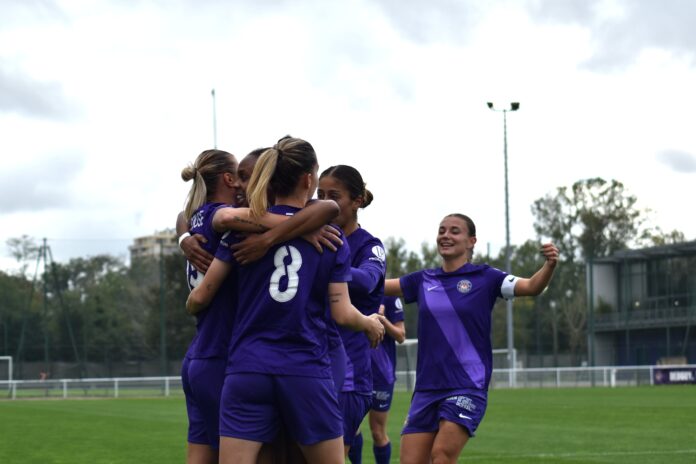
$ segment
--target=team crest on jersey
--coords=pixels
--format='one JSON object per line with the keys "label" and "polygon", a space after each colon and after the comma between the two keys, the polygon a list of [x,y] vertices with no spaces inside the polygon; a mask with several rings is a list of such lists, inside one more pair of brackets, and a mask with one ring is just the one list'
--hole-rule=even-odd
{"label": "team crest on jersey", "polygon": [[381,246],[375,245],[372,249],[373,254],[381,261],[384,262],[386,258],[386,254],[384,249]]}
{"label": "team crest on jersey", "polygon": [[471,290],[472,286],[472,283],[468,280],[465,279],[460,281],[457,284],[457,290],[461,293],[467,293]]}
{"label": "team crest on jersey", "polygon": [[394,303],[396,308],[397,308],[397,312],[399,311],[403,311],[403,305],[400,299],[398,298],[397,298]]}

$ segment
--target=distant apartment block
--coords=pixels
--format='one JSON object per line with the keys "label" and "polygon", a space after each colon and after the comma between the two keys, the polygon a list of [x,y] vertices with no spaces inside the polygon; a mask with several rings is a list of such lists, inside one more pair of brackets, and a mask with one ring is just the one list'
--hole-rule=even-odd
{"label": "distant apartment block", "polygon": [[179,250],[176,233],[174,229],[166,229],[161,231],[158,231],[151,235],[135,238],[133,244],[129,247],[131,263],[135,260],[150,257],[158,258],[160,254],[165,255],[171,255],[179,252]]}

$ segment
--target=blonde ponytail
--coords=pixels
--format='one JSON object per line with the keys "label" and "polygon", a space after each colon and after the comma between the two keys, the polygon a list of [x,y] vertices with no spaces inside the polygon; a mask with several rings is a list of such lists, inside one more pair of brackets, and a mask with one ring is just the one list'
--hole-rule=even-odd
{"label": "blonde ponytail", "polygon": [[266,213],[269,206],[269,195],[273,198],[289,195],[297,188],[300,177],[304,174],[311,173],[317,164],[316,154],[310,143],[300,139],[287,136],[281,139],[272,147],[262,153],[257,162],[247,188],[247,195],[251,217],[258,217]]}
{"label": "blonde ponytail", "polygon": [[258,217],[264,214],[268,208],[268,192],[271,180],[276,169],[280,152],[275,148],[269,148],[261,154],[257,161],[247,187],[247,195],[251,217]]}
{"label": "blonde ponytail", "polygon": [[194,163],[189,165],[182,169],[181,174],[182,179],[186,182],[193,179],[193,182],[186,199],[184,209],[185,220],[189,221],[193,213],[208,201],[208,195],[213,194],[215,189],[218,177],[226,172],[228,172],[236,175],[237,162],[233,154],[220,150],[206,150],[199,155]]}

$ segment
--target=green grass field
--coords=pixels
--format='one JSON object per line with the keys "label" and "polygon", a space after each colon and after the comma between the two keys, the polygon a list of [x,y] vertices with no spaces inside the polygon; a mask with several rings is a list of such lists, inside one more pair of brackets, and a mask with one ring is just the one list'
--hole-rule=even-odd
{"label": "green grass field", "polygon": [[[629,388],[495,390],[491,392],[488,411],[476,437],[470,441],[459,462],[504,463],[696,463],[696,387],[637,387]],[[186,415],[182,397],[164,399],[0,400],[0,464],[58,463],[173,463],[185,461]],[[408,408],[409,394],[397,392],[390,417],[390,432],[394,446],[393,462],[398,462],[398,433]],[[364,463],[373,463],[368,428],[364,423],[363,431],[365,438]]]}

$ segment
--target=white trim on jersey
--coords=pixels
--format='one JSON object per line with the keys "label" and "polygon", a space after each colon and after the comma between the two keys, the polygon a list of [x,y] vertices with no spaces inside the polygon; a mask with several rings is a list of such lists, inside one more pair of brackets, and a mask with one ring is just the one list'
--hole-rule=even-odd
{"label": "white trim on jersey", "polygon": [[514,289],[517,282],[519,278],[511,274],[506,276],[501,285],[500,291],[503,298],[507,300],[513,299],[515,295],[514,294]]}

